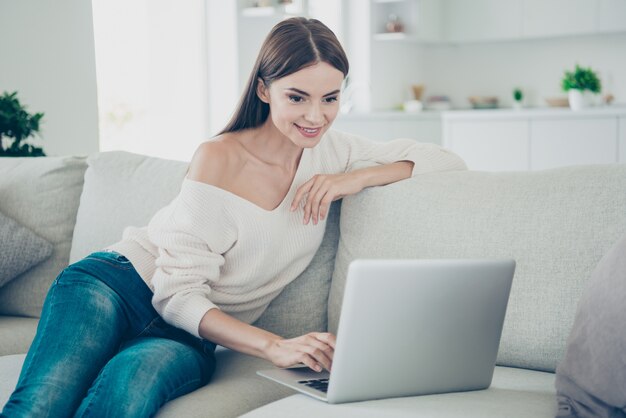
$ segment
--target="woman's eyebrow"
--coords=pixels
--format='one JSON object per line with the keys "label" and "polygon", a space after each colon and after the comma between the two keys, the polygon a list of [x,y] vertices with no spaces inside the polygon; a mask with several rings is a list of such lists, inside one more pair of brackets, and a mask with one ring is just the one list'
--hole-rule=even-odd
{"label": "woman's eyebrow", "polygon": [[[306,92],[296,88],[287,88],[284,90],[289,90],[297,93],[304,96],[309,97],[310,97],[310,94]],[[341,91],[337,89],[324,95],[323,97],[331,96],[332,95],[337,94]]]}

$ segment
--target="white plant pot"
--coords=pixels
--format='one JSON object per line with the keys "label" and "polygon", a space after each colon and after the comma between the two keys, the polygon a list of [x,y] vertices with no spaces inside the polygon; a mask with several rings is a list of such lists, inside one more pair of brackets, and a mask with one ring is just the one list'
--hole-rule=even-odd
{"label": "white plant pot", "polygon": [[570,89],[568,92],[568,97],[570,108],[575,111],[577,111],[588,107],[592,105],[593,95],[591,91],[585,90]]}

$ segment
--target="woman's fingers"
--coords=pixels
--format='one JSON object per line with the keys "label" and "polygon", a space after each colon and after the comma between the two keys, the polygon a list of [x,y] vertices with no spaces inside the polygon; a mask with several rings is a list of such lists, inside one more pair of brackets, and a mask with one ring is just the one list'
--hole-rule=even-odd
{"label": "woman's fingers", "polygon": [[[328,346],[313,344],[308,344],[303,347],[304,352],[312,358],[324,368],[330,370],[332,366],[332,349]],[[319,344],[324,344],[319,341],[314,340]],[[312,369],[317,370],[316,367]]]}
{"label": "woman's fingers", "polygon": [[333,350],[334,351],[336,344],[336,336],[331,333],[325,332],[327,333],[314,333],[313,336],[317,339],[329,345]]}
{"label": "woman's fingers", "polygon": [[291,211],[293,211],[300,205],[301,201],[304,197],[309,191],[314,183],[315,179],[315,177],[314,177],[300,186],[297,190],[291,205]]}
{"label": "woman's fingers", "polygon": [[304,201],[303,209],[304,213],[303,224],[307,225],[312,218],[313,224],[317,225],[318,221],[325,219],[329,211],[330,206],[333,201],[358,192],[364,188],[361,177],[353,173],[343,173],[326,175],[318,174],[314,176],[308,181],[298,188],[291,207],[292,212],[296,209],[303,199]]}
{"label": "woman's fingers", "polygon": [[314,194],[311,200],[311,206],[310,211],[311,209],[310,215],[312,219],[314,225],[317,225],[319,217],[319,208],[321,200],[326,193],[326,188],[320,187]]}
{"label": "woman's fingers", "polygon": [[305,353],[302,353],[302,355],[300,359],[300,362],[304,364],[311,369],[320,372],[322,371],[323,366],[320,364],[309,355]]}
{"label": "woman's fingers", "polygon": [[303,224],[308,224],[312,213],[313,197],[320,187],[320,176],[316,175],[298,188],[290,209],[292,211],[296,210],[304,199],[304,203],[303,210],[304,211]]}
{"label": "woman's fingers", "polygon": [[325,195],[321,201],[320,207],[319,218],[321,220],[325,219],[329,211],[331,203],[335,200],[337,200],[337,196],[336,196],[330,192]]}
{"label": "woman's fingers", "polygon": [[288,367],[300,363],[304,364],[313,370],[320,371],[324,368],[331,371],[334,353],[335,337],[329,333],[321,333],[313,332],[293,339],[277,341],[272,352],[271,359],[273,363],[280,367]]}
{"label": "woman's fingers", "polygon": [[327,181],[321,181],[319,187],[311,191],[307,200],[310,200],[311,208],[311,215],[313,219],[313,222],[316,226],[319,220],[323,220],[328,212],[330,205],[335,198],[335,192],[332,184]]}
{"label": "woman's fingers", "polygon": [[317,206],[318,204],[317,197],[321,190],[322,192],[324,182],[323,177],[316,175],[314,178],[314,182],[309,191],[308,195],[306,199],[304,215],[304,224],[308,224],[312,216],[314,220],[314,225],[316,222],[315,217],[317,213]]}
{"label": "woman's fingers", "polygon": [[334,353],[334,338],[329,336],[333,334],[321,333],[309,333],[307,342],[314,350],[307,352],[311,355],[328,370],[331,370]]}

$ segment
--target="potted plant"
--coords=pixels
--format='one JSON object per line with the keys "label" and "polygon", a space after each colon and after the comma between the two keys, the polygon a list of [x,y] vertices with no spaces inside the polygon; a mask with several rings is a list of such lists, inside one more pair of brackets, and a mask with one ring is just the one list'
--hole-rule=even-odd
{"label": "potted plant", "polygon": [[44,113],[29,114],[17,98],[17,92],[10,93],[4,92],[0,97],[0,157],[44,156],[46,155],[41,148],[28,143],[22,142],[35,134],[39,133],[39,125]]}
{"label": "potted plant", "polygon": [[584,68],[577,65],[574,72],[566,71],[562,82],[562,87],[564,91],[568,92],[569,103],[572,110],[579,110],[590,105],[593,99],[593,94],[599,94],[601,90],[601,83],[596,73],[590,68]]}
{"label": "potted plant", "polygon": [[520,109],[522,108],[523,94],[522,90],[519,88],[515,88],[513,91],[513,100],[514,98],[513,107],[515,109]]}

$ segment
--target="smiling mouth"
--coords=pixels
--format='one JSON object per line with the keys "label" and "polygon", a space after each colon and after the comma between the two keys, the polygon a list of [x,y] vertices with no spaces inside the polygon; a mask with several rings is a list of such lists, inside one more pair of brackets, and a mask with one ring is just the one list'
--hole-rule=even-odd
{"label": "smiling mouth", "polygon": [[303,136],[310,138],[312,138],[316,136],[321,132],[322,128],[323,127],[311,128],[303,127],[296,124],[294,124]]}

